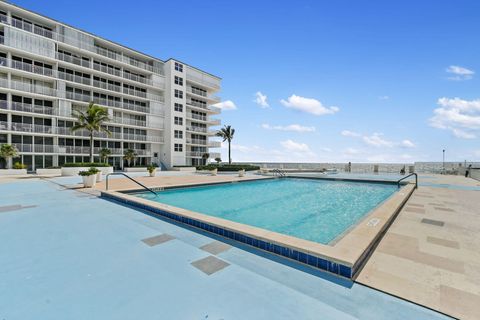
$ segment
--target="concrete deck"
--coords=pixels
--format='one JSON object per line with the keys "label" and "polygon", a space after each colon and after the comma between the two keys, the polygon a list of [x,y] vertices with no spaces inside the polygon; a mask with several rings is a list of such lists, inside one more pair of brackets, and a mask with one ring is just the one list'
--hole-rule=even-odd
{"label": "concrete deck", "polygon": [[356,280],[358,282],[377,289],[403,298],[461,319],[480,319],[480,181],[456,176],[420,176],[420,187],[414,193],[384,237]]}
{"label": "concrete deck", "polygon": [[100,319],[313,319],[352,320],[413,319],[432,320],[448,318],[416,305],[369,288],[251,248],[246,246],[175,224],[88,194],[64,188],[58,183],[79,183],[79,177],[53,179],[53,183],[36,179],[20,180],[0,185],[0,307],[0,319],[16,320],[45,319],[53,320]]}

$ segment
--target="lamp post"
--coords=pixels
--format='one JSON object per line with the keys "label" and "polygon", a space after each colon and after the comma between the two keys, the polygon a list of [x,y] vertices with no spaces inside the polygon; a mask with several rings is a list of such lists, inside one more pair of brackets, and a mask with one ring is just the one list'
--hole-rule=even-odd
{"label": "lamp post", "polygon": [[445,149],[443,149],[443,166],[442,164],[443,171],[442,169],[444,175],[445,173]]}

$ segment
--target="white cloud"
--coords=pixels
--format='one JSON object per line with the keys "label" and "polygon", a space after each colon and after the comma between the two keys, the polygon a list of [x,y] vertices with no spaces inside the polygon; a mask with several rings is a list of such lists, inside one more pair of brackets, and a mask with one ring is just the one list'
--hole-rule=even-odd
{"label": "white cloud", "polygon": [[472,139],[476,137],[475,131],[480,130],[480,99],[474,100],[465,100],[458,98],[451,99],[446,97],[438,99],[437,103],[440,107],[433,110],[434,115],[429,120],[430,126],[437,128],[451,131],[453,135],[459,138]]}
{"label": "white cloud", "polygon": [[343,151],[343,153],[346,155],[350,155],[348,156],[360,154],[361,152],[360,150],[353,148],[348,148]]}
{"label": "white cloud", "polygon": [[394,146],[394,143],[383,138],[382,139],[383,134],[379,133],[374,133],[370,136],[363,136],[363,141],[367,144],[376,147],[389,147],[389,148]]}
{"label": "white cloud", "polygon": [[383,133],[374,133],[371,135],[365,135],[355,132],[347,130],[343,130],[340,135],[355,138],[360,138],[366,144],[370,146],[377,147],[383,147],[390,148],[395,147],[410,148],[414,148],[415,144],[411,140],[405,139],[400,142],[395,142],[385,139]]}
{"label": "white cloud", "polygon": [[361,134],[347,130],[343,130],[341,133],[342,136],[353,137],[360,137],[361,135]]}
{"label": "white cloud", "polygon": [[289,139],[288,140],[282,141],[280,143],[287,151],[298,152],[311,152],[311,151],[308,145],[304,143],[299,143]]}
{"label": "white cloud", "polygon": [[340,110],[338,107],[334,106],[329,107],[323,106],[320,101],[312,98],[307,98],[299,96],[294,94],[286,100],[282,99],[280,102],[286,107],[294,109],[312,114],[319,116],[330,114],[334,114]]}
{"label": "white cloud", "polygon": [[475,72],[466,68],[458,66],[452,65],[445,70],[448,73],[452,74],[454,76],[449,77],[448,79],[457,81],[466,80],[472,79]]}
{"label": "white cloud", "polygon": [[279,126],[281,125],[273,126],[272,126],[268,124],[263,124],[260,126],[264,129],[270,130],[289,131],[304,133],[307,132],[313,132],[317,129],[316,128],[312,126],[302,126],[297,124],[293,124],[285,126]]}
{"label": "white cloud", "polygon": [[237,107],[234,102],[230,100],[226,100],[215,104],[212,106],[222,109],[222,111],[229,110],[236,110],[237,108]]}
{"label": "white cloud", "polygon": [[260,107],[264,108],[268,108],[269,106],[268,102],[267,101],[267,96],[263,94],[259,91],[255,93],[255,98],[254,102],[258,104]]}
{"label": "white cloud", "polygon": [[391,98],[389,96],[385,95],[383,96],[379,96],[378,99],[381,100],[388,100]]}
{"label": "white cloud", "polygon": [[415,148],[416,146],[413,142],[407,139],[406,139],[404,140],[400,143],[400,145],[401,147],[406,148]]}

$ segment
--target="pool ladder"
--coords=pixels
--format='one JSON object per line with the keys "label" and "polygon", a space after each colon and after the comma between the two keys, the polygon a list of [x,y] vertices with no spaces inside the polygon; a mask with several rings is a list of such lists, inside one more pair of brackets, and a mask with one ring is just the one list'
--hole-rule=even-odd
{"label": "pool ladder", "polygon": [[106,175],[106,189],[108,192],[109,184],[109,176],[114,175],[122,175],[139,185],[148,191],[156,195],[158,195],[156,192],[129,176],[124,173],[120,172],[113,172],[115,173],[110,173]]}
{"label": "pool ladder", "polygon": [[272,172],[274,176],[285,177],[286,175],[285,171],[278,169],[273,169]]}

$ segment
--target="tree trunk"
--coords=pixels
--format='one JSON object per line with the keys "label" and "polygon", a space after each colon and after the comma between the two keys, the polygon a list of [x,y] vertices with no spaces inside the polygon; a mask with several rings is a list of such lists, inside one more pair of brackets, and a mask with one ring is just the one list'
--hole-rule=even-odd
{"label": "tree trunk", "polygon": [[228,150],[229,164],[231,164],[231,141],[228,141]]}
{"label": "tree trunk", "polygon": [[91,131],[90,134],[90,162],[92,163],[94,162],[93,155],[94,146],[93,143],[93,131]]}

